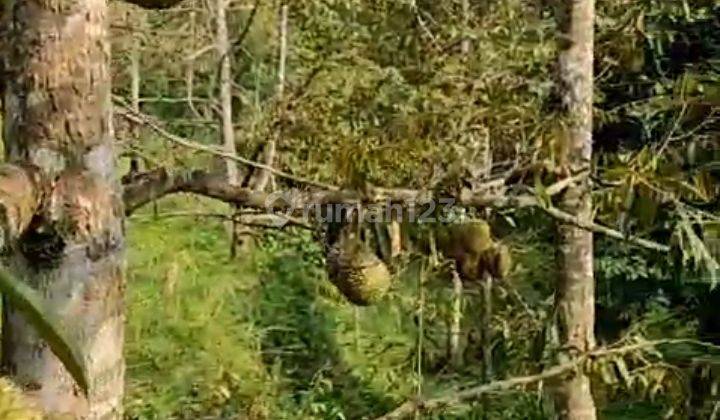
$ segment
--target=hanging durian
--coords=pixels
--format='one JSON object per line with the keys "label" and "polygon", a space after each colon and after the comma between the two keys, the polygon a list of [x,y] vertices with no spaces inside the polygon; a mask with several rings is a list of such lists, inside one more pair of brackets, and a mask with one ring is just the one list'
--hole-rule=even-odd
{"label": "hanging durian", "polygon": [[511,267],[511,255],[507,246],[496,241],[492,237],[490,226],[485,220],[479,219],[472,221],[450,225],[438,230],[438,248],[446,257],[455,260],[459,274],[465,281],[482,281],[487,274],[496,279],[502,279],[506,277]]}
{"label": "hanging durian", "polygon": [[370,305],[381,299],[389,290],[391,283],[391,275],[385,263],[375,254],[370,246],[362,240],[358,223],[356,222],[346,223],[329,230],[326,240],[326,258],[327,270],[329,279],[352,304],[364,306]]}
{"label": "hanging durian", "polygon": [[40,420],[43,418],[40,412],[31,407],[26,398],[18,388],[11,383],[8,379],[0,377],[0,419],[7,420]]}

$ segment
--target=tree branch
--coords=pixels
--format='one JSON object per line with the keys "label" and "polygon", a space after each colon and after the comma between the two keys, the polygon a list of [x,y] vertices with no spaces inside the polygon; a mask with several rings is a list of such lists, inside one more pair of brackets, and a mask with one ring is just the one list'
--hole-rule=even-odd
{"label": "tree branch", "polygon": [[167,9],[172,7],[182,2],[182,0],[123,0],[127,3],[133,4],[142,8],[147,9]]}
{"label": "tree branch", "polygon": [[584,221],[572,214],[566,213],[555,207],[544,206],[540,206],[544,211],[554,218],[563,222],[568,223],[586,230],[602,234],[615,239],[628,242],[641,247],[665,253],[670,252],[670,247],[662,244],[638,237],[626,236],[621,232],[596,223]]}
{"label": "tree branch", "polygon": [[663,340],[647,341],[618,347],[606,347],[589,352],[570,361],[556,365],[534,375],[513,377],[508,379],[496,381],[450,393],[434,398],[419,400],[410,400],[402,404],[392,411],[375,420],[393,420],[406,418],[412,415],[417,411],[430,411],[476,399],[490,392],[504,391],[510,389],[533,384],[570,373],[575,370],[581,369],[585,362],[607,357],[622,355],[636,351],[663,345],[684,344],[692,344],[720,351],[720,347],[711,344],[687,339],[667,339]]}
{"label": "tree branch", "polygon": [[207,153],[213,155],[234,161],[256,168],[265,170],[279,177],[299,183],[329,190],[338,190],[339,188],[335,186],[293,175],[282,171],[262,163],[256,162],[250,160],[234,154],[225,152],[215,147],[204,145],[179,136],[169,132],[153,121],[151,117],[133,110],[123,104],[117,104],[116,108],[122,116],[133,122],[144,125],[150,128],[163,138],[186,148]]}
{"label": "tree branch", "polygon": [[[502,178],[489,181],[476,190],[463,189],[453,197],[439,196],[434,191],[367,186],[363,191],[324,189],[312,191],[291,191],[268,193],[245,187],[228,185],[223,174],[188,170],[173,172],[161,168],[124,179],[124,195],[125,209],[127,216],[138,208],[165,195],[184,192],[205,196],[242,207],[267,211],[281,211],[288,215],[303,216],[314,208],[330,204],[378,204],[407,206],[411,205],[422,206],[434,203],[441,206],[448,202],[463,207],[483,208],[487,207],[504,208],[540,207],[552,217],[567,223],[648,249],[664,253],[670,252],[670,247],[647,239],[626,236],[621,232],[593,222],[586,222],[569,213],[543,203],[533,193],[511,195]],[[548,186],[545,190],[557,194],[564,190],[557,184],[568,185],[564,181]]]}
{"label": "tree branch", "polygon": [[164,218],[189,217],[196,218],[212,218],[233,221],[239,225],[268,229],[281,229],[287,226],[292,226],[312,230],[313,226],[298,219],[281,215],[262,213],[244,214],[238,213],[234,214],[205,212],[168,212],[155,215],[147,215],[153,219]]}
{"label": "tree branch", "polygon": [[[183,170],[173,173],[163,167],[155,170],[124,178],[124,198],[126,214],[130,214],[135,210],[145,204],[168,194],[184,192],[201,195],[247,208],[281,211],[292,210],[294,214],[300,214],[308,208],[329,204],[395,204],[406,205],[410,203],[420,206],[429,204],[436,199],[434,193],[426,190],[396,189],[369,186],[362,191],[331,189],[323,189],[311,191],[290,191],[275,193],[267,193],[246,187],[229,185],[222,173],[213,173],[199,170],[193,171]],[[492,188],[502,184],[502,180],[494,180],[487,184],[489,188],[472,192],[464,189],[455,200],[457,204],[469,207],[482,207],[490,205],[499,200],[515,203],[519,200],[505,200],[502,191],[498,192]]]}

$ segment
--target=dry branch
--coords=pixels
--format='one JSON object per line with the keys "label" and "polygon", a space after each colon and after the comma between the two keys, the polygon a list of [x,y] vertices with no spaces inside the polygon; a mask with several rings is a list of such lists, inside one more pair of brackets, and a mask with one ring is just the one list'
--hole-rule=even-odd
{"label": "dry branch", "polygon": [[[191,193],[212,198],[242,207],[267,211],[279,211],[289,215],[302,216],[304,212],[327,204],[381,204],[407,206],[423,206],[448,200],[459,206],[481,208],[487,207],[504,208],[541,207],[552,217],[570,223],[587,230],[631,243],[637,246],[665,253],[671,250],[668,246],[642,238],[628,237],[621,232],[599,224],[579,221],[575,216],[544,204],[532,194],[510,195],[505,187],[503,179],[490,180],[475,191],[463,189],[453,197],[441,196],[430,190],[387,188],[368,186],[363,191],[332,189],[308,191],[292,191],[268,193],[246,187],[229,185],[223,174],[196,170],[171,172],[163,167],[149,172],[138,174],[124,181],[124,198],[126,214],[130,214],[140,207],[165,195],[176,193]],[[545,191],[557,193],[563,191],[552,184]]]}
{"label": "dry branch", "polygon": [[163,128],[150,117],[142,113],[133,111],[122,103],[116,105],[116,111],[122,116],[133,122],[147,126],[163,138],[186,148],[210,154],[237,162],[256,168],[265,170],[279,177],[299,183],[326,189],[331,190],[338,190],[338,187],[304,178],[287,173],[270,166],[244,158],[240,156],[222,151],[216,147],[201,144],[171,133]]}
{"label": "dry branch", "polygon": [[641,247],[665,253],[670,252],[670,247],[662,244],[645,239],[636,237],[628,236],[619,231],[610,228],[596,223],[588,223],[573,215],[562,211],[558,208],[546,206],[539,206],[546,212],[555,219],[574,225],[583,229],[602,234],[615,239],[628,242]]}
{"label": "dry branch", "polygon": [[513,377],[508,379],[496,381],[458,391],[450,392],[435,398],[420,400],[409,400],[399,406],[389,413],[377,418],[376,420],[391,420],[407,418],[418,411],[431,411],[473,400],[492,392],[504,391],[541,382],[552,378],[556,378],[582,368],[586,362],[603,358],[622,355],[637,351],[664,345],[683,344],[692,344],[720,351],[720,347],[707,343],[686,339],[666,339],[664,340],[646,341],[622,346],[601,348],[582,355],[568,362],[562,363],[546,369],[538,374],[533,375]]}
{"label": "dry branch", "polygon": [[233,221],[239,225],[268,229],[282,229],[289,226],[312,230],[313,227],[299,219],[287,216],[265,213],[244,214],[238,213],[234,214],[206,212],[166,212],[146,216],[154,219],[191,217],[192,218],[209,218],[227,220]]}
{"label": "dry branch", "polygon": [[133,4],[142,8],[149,9],[167,9],[179,4],[183,0],[123,0],[127,3]]}

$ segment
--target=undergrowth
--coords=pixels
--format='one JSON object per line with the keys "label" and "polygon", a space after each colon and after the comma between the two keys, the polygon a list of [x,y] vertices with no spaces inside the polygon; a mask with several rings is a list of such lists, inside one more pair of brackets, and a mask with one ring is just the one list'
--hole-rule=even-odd
{"label": "undergrowth", "polygon": [[[346,303],[325,277],[320,247],[313,241],[310,232],[301,230],[266,231],[254,246],[242,250],[236,259],[230,261],[228,235],[221,219],[206,217],[208,212],[227,212],[226,208],[211,202],[179,197],[159,203],[157,217],[147,208],[129,220],[126,352],[128,389],[125,416],[134,419],[357,419],[378,417],[417,392],[419,386],[426,394],[475,383],[482,376],[475,343],[465,342],[467,364],[454,371],[447,368],[445,351],[447,287],[431,274],[423,310],[423,357],[420,361],[423,376],[418,376],[418,264],[409,263],[399,275],[389,296],[378,305],[358,309]],[[549,418],[546,398],[533,392],[491,396],[487,418],[522,419]],[[522,316],[516,316],[522,324],[498,323],[497,336],[505,337],[497,347],[496,358],[520,361],[527,357],[528,337],[512,338],[516,328],[532,328]],[[481,404],[470,404],[427,418],[450,419],[483,418]],[[521,278],[545,282],[537,273],[547,272],[531,264],[538,256],[529,251],[515,273]],[[463,330],[470,332],[465,340],[472,340],[479,320],[472,313],[475,302],[472,290],[467,290]],[[500,299],[498,320],[516,307],[502,302],[516,299],[511,296]],[[499,375],[509,376],[516,373],[498,364]],[[532,289],[518,285],[524,296],[532,298]],[[188,216],[194,212],[204,213],[203,217]]]}

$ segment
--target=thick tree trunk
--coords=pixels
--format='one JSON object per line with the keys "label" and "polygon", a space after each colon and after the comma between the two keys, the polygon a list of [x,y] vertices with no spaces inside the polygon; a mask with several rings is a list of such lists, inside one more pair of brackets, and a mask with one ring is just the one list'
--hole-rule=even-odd
{"label": "thick tree trunk", "polygon": [[42,178],[42,202],[30,225],[10,248],[5,262],[10,270],[39,290],[84,350],[90,383],[90,391],[87,399],[79,390],[60,362],[19,313],[10,306],[5,307],[2,336],[4,369],[50,414],[68,413],[75,418],[120,418],[123,392],[123,297],[124,283],[122,205],[118,185],[114,180],[114,156],[112,144],[109,57],[106,29],[107,6],[104,0],[16,0],[6,8],[8,77],[5,101],[5,140],[7,157],[10,162],[36,166]]}
{"label": "thick tree trunk", "polygon": [[[567,158],[565,163],[570,173],[576,173],[589,167],[592,154],[593,51],[594,23],[594,0],[563,0],[558,3],[559,45],[560,51],[558,64],[559,88],[563,109],[567,118],[567,134],[564,139]],[[569,224],[560,223],[558,227],[559,249],[558,259],[560,270],[556,294],[556,312],[560,343],[569,352],[586,352],[594,347],[594,313],[593,236],[591,232]],[[589,378],[581,372],[564,381],[558,388],[556,398],[558,413],[562,419],[596,419],[596,409],[591,392]],[[592,202],[589,181],[585,178],[570,186],[561,198],[559,206],[566,212],[577,215],[578,219],[587,222],[592,222]]]}

